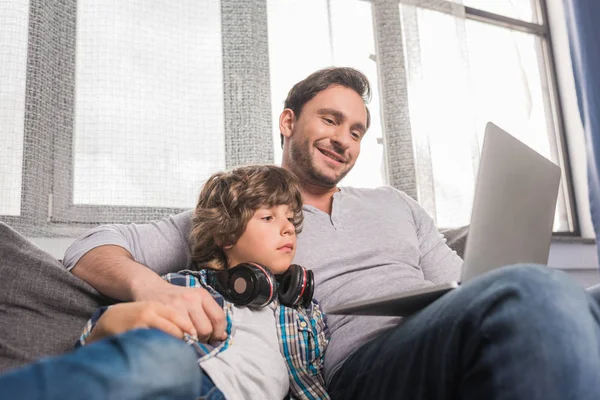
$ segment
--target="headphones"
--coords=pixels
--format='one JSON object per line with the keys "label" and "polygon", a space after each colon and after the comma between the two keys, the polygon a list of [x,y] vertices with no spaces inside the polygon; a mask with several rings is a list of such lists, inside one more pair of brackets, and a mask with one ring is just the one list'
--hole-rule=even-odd
{"label": "headphones", "polygon": [[282,305],[290,307],[302,306],[307,308],[311,303],[314,291],[314,276],[313,272],[295,264],[291,265],[284,274],[275,275],[265,267],[256,263],[242,263],[223,271],[207,270],[207,283],[221,294],[227,300],[238,306],[246,306],[256,308],[267,306],[277,297]]}

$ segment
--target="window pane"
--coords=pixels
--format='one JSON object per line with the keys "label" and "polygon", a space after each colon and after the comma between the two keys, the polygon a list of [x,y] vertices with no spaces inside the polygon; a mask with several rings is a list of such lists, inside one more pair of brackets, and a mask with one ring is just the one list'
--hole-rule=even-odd
{"label": "window pane", "polygon": [[[471,69],[472,87],[474,91],[477,129],[478,134],[482,135],[486,122],[492,121],[499,125],[536,151],[560,165],[558,154],[557,134],[554,129],[553,113],[550,107],[550,96],[547,79],[544,73],[544,61],[541,53],[542,45],[541,37],[534,35],[502,28],[474,21],[467,21],[466,26],[469,49],[469,57]],[[554,225],[554,231],[570,231],[564,194],[560,193]]]}
{"label": "window pane", "polygon": [[528,22],[539,23],[543,22],[538,18],[537,9],[538,0],[463,0],[463,5],[502,15],[516,19],[519,19]]}
{"label": "window pane", "polygon": [[[417,12],[420,72],[419,79],[411,79],[409,83],[409,104],[414,136],[427,136],[431,164],[430,171],[417,170],[419,185],[431,178],[434,188],[434,214],[440,227],[464,226],[469,223],[480,149],[486,123],[492,121],[556,163],[558,159],[552,113],[547,107],[549,95],[547,84],[541,73],[540,37],[474,21],[463,21],[449,15],[421,9]],[[559,198],[554,230],[569,231],[565,202]],[[411,51],[408,47],[408,60],[410,69]],[[424,156],[417,149],[416,159]],[[405,32],[410,36],[416,32]]]}
{"label": "window pane", "polygon": [[16,216],[20,215],[21,201],[23,149],[26,73],[29,1],[23,0],[16,1],[0,1],[0,137],[3,143],[0,147],[0,215],[7,215]]}
{"label": "window pane", "polygon": [[74,147],[74,204],[173,207],[190,207],[194,204],[202,182],[213,172],[225,168],[220,1],[213,0],[189,0],[185,1],[83,0],[78,3],[76,82],[76,117]]}
{"label": "window pane", "polygon": [[370,3],[359,0],[302,0],[286,1],[268,0],[269,55],[270,63],[271,93],[273,108],[273,131],[275,147],[275,162],[280,163],[282,154],[278,122],[285,98],[293,85],[318,69],[334,65],[354,67],[366,74],[373,88],[372,100],[369,106],[372,118],[371,126],[361,145],[361,154],[355,167],[341,184],[350,186],[373,187],[382,185],[385,181],[383,170],[383,147],[376,142],[382,135],[380,116],[377,67],[373,57],[375,53],[371,9]]}

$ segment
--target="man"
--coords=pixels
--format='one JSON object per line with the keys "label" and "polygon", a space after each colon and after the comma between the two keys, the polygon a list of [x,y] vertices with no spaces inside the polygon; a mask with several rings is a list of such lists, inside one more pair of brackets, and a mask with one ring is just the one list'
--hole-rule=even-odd
{"label": "man", "polygon": [[[423,398],[592,399],[600,392],[600,307],[564,274],[532,265],[501,269],[475,280],[450,293],[417,314],[404,320],[389,317],[327,316],[332,338],[325,357],[325,373],[332,398],[388,398],[394,395],[410,399]],[[360,143],[370,123],[366,103],[371,93],[366,76],[350,68],[331,68],[316,72],[292,87],[279,120],[283,143],[283,166],[298,175],[304,196],[304,225],[294,262],[314,270],[316,283],[315,296],[325,308],[351,300],[360,300],[458,279],[461,259],[446,246],[429,216],[413,199],[391,188],[363,189],[336,186],[351,169],[360,153]],[[221,312],[204,290],[169,287],[157,274],[180,269],[189,261],[188,239],[191,213],[187,212],[152,224],[96,228],[76,241],[65,254],[65,266],[104,294],[122,300],[154,300],[185,311],[198,336],[206,340],[223,337],[225,321]]]}

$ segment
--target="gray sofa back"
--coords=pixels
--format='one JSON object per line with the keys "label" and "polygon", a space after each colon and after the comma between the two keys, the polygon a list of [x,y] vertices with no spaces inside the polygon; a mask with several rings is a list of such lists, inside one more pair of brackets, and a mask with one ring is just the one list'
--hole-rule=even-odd
{"label": "gray sofa back", "polygon": [[59,354],[72,349],[86,322],[97,307],[111,303],[110,300],[101,295],[91,287],[64,269],[61,263],[47,253],[37,247],[24,237],[7,225],[0,222],[0,371],[20,366],[43,356]]}

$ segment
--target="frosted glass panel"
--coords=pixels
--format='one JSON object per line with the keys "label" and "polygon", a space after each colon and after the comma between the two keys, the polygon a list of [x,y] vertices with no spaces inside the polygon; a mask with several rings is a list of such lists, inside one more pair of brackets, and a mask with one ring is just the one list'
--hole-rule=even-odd
{"label": "frosted glass panel", "polygon": [[78,2],[77,31],[76,100],[74,151],[74,204],[87,204],[125,206],[192,207],[202,184],[212,173],[225,167],[224,142],[222,58],[220,1],[211,0],[197,1],[135,0],[83,0]]}

